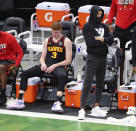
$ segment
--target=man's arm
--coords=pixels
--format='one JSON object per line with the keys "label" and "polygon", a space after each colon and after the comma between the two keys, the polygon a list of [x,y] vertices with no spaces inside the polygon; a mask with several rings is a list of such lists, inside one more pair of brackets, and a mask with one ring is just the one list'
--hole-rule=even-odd
{"label": "man's arm", "polygon": [[72,42],[69,40],[71,39],[65,38],[64,44],[66,52],[65,57],[66,59],[64,61],[54,64],[49,67],[46,67],[48,68],[44,71],[47,73],[49,73],[53,72],[56,67],[65,66],[69,65],[71,63],[72,57]]}
{"label": "man's arm", "polygon": [[107,25],[105,25],[104,29],[105,27],[105,36],[103,37],[99,36],[95,36],[95,40],[98,40],[107,45],[109,45],[109,46],[113,44],[113,37],[109,31],[109,29]]}
{"label": "man's arm", "polygon": [[83,35],[87,46],[92,48],[93,47],[101,46],[102,45],[101,42],[96,39],[94,34],[91,29],[91,27],[89,27],[89,24],[85,24],[83,28]]}
{"label": "man's arm", "polygon": [[108,45],[111,46],[112,45],[114,40],[113,37],[113,36],[109,30],[108,26],[105,24],[105,30],[106,34],[104,38],[104,42]]}
{"label": "man's arm", "polygon": [[56,64],[56,67],[62,66],[66,66],[71,64],[72,56],[72,42],[69,40],[71,39],[65,38],[64,44],[66,52],[65,57],[67,58],[65,60]]}
{"label": "man's arm", "polygon": [[47,66],[45,63],[45,61],[47,53],[47,46],[48,40],[47,38],[44,42],[43,47],[42,54],[40,58],[41,70],[44,71],[46,70]]}
{"label": "man's arm", "polygon": [[16,57],[15,62],[15,66],[19,66],[20,63],[23,57],[23,51],[21,47],[17,41],[14,36],[11,35],[9,41],[11,43],[11,47],[17,56]]}
{"label": "man's arm", "polygon": [[111,24],[112,24],[112,22],[117,10],[117,7],[116,0],[112,0],[112,5],[111,3],[110,11],[108,17],[108,23]]}

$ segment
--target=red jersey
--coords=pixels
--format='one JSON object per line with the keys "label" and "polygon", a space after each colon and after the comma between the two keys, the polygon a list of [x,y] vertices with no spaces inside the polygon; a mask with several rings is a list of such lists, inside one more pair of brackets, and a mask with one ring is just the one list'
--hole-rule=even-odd
{"label": "red jersey", "polygon": [[125,29],[129,27],[132,23],[136,22],[136,0],[112,0],[112,2],[108,18],[108,23],[112,23],[113,18],[115,15],[116,13],[116,22],[115,24],[119,27],[123,29]]}
{"label": "red jersey", "polygon": [[18,66],[19,66],[19,65],[21,61],[23,56],[23,52],[22,49],[15,38],[11,34],[4,32],[0,31],[0,60],[13,60],[15,61],[15,65]]}

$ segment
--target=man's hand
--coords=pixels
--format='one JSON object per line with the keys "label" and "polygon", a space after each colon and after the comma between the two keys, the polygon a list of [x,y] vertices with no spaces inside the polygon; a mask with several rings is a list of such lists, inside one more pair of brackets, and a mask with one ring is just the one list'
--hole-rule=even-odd
{"label": "man's hand", "polygon": [[99,36],[95,36],[95,40],[99,40]]}
{"label": "man's hand", "polygon": [[44,71],[47,73],[52,73],[56,67],[56,65],[54,64],[50,66]]}
{"label": "man's hand", "polygon": [[104,42],[104,38],[99,36],[95,36],[95,40],[100,40],[98,41]]}
{"label": "man's hand", "polygon": [[11,70],[13,75],[15,75],[17,71],[18,67],[19,66],[14,65],[10,67],[10,71]]}
{"label": "man's hand", "polygon": [[109,23],[108,25],[110,33],[111,31],[112,33],[115,29],[115,26],[114,28],[113,24]]}
{"label": "man's hand", "polygon": [[41,70],[44,71],[47,69],[47,66],[44,62],[41,66]]}

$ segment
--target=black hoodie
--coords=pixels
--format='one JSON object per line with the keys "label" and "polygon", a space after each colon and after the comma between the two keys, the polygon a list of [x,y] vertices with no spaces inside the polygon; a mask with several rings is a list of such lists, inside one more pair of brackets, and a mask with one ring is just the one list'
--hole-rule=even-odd
{"label": "black hoodie", "polygon": [[[109,31],[109,29],[107,25],[106,24],[97,22],[98,18],[97,20],[97,15],[98,11],[102,11],[101,21],[102,21],[104,14],[104,13],[103,9],[96,5],[95,5],[91,8],[89,22],[86,23],[83,28],[83,35],[85,39],[87,47],[87,53],[90,54],[91,54],[98,57],[106,57],[107,53],[108,53],[108,49],[107,45],[111,45],[113,42],[113,37]],[[98,41],[100,40],[95,40],[95,36],[99,36],[104,37],[104,42]]]}

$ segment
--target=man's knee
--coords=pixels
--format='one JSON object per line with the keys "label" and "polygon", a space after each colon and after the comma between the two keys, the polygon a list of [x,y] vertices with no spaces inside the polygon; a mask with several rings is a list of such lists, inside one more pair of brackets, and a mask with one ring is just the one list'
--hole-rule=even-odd
{"label": "man's knee", "polygon": [[26,69],[26,71],[23,71],[21,77],[26,77],[30,74],[29,73]]}
{"label": "man's knee", "polygon": [[104,85],[100,84],[102,85],[96,85],[96,91],[102,92],[103,88],[104,90]]}
{"label": "man's knee", "polygon": [[57,75],[57,79],[64,80],[66,80],[66,73],[61,73],[61,72]]}

